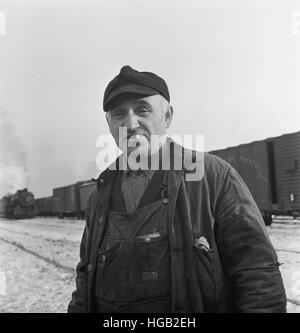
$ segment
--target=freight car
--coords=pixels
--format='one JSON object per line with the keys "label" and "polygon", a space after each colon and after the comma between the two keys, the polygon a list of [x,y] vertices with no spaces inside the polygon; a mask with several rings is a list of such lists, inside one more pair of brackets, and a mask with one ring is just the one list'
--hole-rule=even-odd
{"label": "freight car", "polygon": [[52,216],[54,215],[53,210],[53,197],[51,196],[49,197],[40,198],[36,199],[36,203],[37,211],[38,215],[43,216]]}
{"label": "freight car", "polygon": [[69,217],[76,217],[79,213],[79,192],[77,183],[53,189],[53,213],[60,218]]}
{"label": "freight car", "polygon": [[85,216],[85,212],[88,199],[89,196],[95,187],[95,183],[91,181],[81,181],[74,184],[69,185],[53,189],[52,204],[52,213],[60,218],[69,217],[78,218],[82,218]]}
{"label": "freight car", "polygon": [[247,185],[257,204],[267,225],[272,224],[272,215],[285,214],[296,216],[300,215],[300,131],[297,132],[250,143],[213,151],[209,152],[225,160],[237,170]]}
{"label": "freight car", "polygon": [[13,219],[31,218],[35,217],[36,213],[36,209],[35,200],[33,194],[26,189],[19,190],[14,194],[5,196],[1,200],[0,208],[2,216]]}
{"label": "freight car", "polygon": [[84,218],[88,201],[89,198],[91,194],[96,187],[96,182],[94,181],[89,181],[79,185],[79,189],[80,205],[79,209],[81,218]]}

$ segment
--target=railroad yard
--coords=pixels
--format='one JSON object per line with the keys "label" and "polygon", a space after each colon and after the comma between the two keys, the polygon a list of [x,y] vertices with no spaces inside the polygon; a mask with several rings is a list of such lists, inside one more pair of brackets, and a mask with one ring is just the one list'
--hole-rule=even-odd
{"label": "railroad yard", "polygon": [[[49,218],[38,217],[34,219],[14,220],[0,219],[0,312],[49,313],[57,313],[66,312],[71,294],[75,287],[75,267],[79,257],[79,247],[84,224],[84,220]],[[268,232],[279,257],[280,267],[283,277],[288,299],[287,312],[300,313],[300,220],[289,220],[285,218],[276,218],[271,227],[267,227]]]}

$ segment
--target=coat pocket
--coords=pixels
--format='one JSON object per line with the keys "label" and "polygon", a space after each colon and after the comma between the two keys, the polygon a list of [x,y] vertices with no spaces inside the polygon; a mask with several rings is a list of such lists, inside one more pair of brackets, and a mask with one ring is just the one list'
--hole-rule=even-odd
{"label": "coat pocket", "polygon": [[195,260],[197,276],[200,286],[202,297],[203,298],[204,312],[217,312],[217,294],[216,281],[214,259],[214,249],[208,250],[194,246],[193,248],[195,256]]}

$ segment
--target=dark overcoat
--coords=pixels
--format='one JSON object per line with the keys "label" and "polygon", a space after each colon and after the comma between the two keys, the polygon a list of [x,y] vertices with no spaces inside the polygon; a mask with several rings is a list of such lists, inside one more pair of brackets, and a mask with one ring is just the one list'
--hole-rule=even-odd
{"label": "dark overcoat", "polygon": [[[168,170],[168,226],[171,260],[172,312],[286,312],[286,297],[277,256],[268,236],[262,216],[246,185],[234,168],[220,158],[206,153],[202,155],[203,175],[197,180],[188,180],[187,175],[192,173],[188,163],[192,164],[194,152],[184,148],[172,142],[175,153],[171,156],[178,158],[177,152],[181,152],[183,161],[181,170]],[[107,218],[112,187],[118,171],[108,168],[97,178],[97,187],[90,197],[86,214],[86,223],[80,247],[80,261],[77,267],[76,287],[67,312],[94,312],[94,285],[97,256]],[[210,247],[209,251],[195,245],[195,241],[204,236]]]}

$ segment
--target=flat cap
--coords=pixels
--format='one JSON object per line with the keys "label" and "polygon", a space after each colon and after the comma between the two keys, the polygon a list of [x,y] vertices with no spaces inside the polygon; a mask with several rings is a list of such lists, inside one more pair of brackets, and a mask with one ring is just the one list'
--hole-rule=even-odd
{"label": "flat cap", "polygon": [[103,109],[107,112],[111,108],[115,106],[124,98],[130,97],[139,98],[153,95],[160,94],[166,98],[170,103],[170,96],[168,88],[166,82],[162,78],[155,74],[150,72],[140,72],[134,69],[127,65],[121,68],[120,73],[111,81],[109,83],[105,90],[104,94],[103,103]]}

